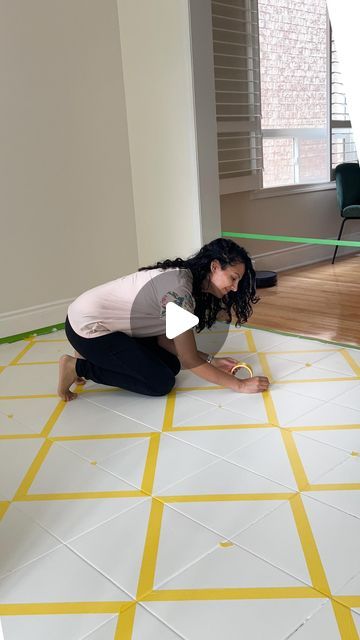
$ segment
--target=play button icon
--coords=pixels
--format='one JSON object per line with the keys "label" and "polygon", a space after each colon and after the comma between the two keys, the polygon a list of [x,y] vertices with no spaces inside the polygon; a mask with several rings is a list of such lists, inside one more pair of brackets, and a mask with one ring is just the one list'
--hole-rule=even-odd
{"label": "play button icon", "polygon": [[[130,314],[131,336],[135,338],[144,339],[144,345],[157,352],[158,337],[165,335],[167,339],[171,340],[191,329],[193,329],[197,352],[210,353],[214,355],[221,352],[224,344],[230,337],[230,348],[236,352],[245,350],[242,343],[243,333],[240,338],[240,345],[237,344],[238,339],[232,340],[229,331],[232,325],[224,321],[209,327],[205,324],[203,330],[199,331],[200,319],[195,313],[196,305],[196,298],[190,294],[190,289],[187,277],[179,277],[178,269],[153,271],[148,271],[148,279],[138,292],[131,305]],[[212,301],[204,296],[203,301],[210,306]],[[170,358],[170,364],[177,368],[177,362]],[[165,356],[165,363],[169,360],[168,356],[160,351],[160,355]],[[181,362],[182,370],[186,366]],[[173,349],[169,352],[174,356]]]}
{"label": "play button icon", "polygon": [[200,319],[195,315],[184,309],[178,305],[172,302],[168,302],[166,305],[166,336],[168,339],[172,339],[191,328],[197,325]]}

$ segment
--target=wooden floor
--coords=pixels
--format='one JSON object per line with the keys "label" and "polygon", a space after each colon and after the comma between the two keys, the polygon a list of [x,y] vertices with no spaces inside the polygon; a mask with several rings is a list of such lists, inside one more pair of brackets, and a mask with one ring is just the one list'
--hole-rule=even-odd
{"label": "wooden floor", "polygon": [[248,323],[260,328],[271,329],[360,346],[360,254],[347,258],[338,258],[333,266],[329,261],[278,273],[278,283],[276,287],[258,290],[261,301],[254,306],[254,312]]}

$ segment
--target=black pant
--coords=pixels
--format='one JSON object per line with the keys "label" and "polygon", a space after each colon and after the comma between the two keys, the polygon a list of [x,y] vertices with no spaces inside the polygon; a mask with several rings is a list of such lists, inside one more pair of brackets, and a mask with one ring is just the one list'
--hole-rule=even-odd
{"label": "black pant", "polygon": [[157,337],[138,338],[129,336],[121,331],[94,338],[85,338],[78,335],[72,328],[67,317],[65,327],[66,336],[76,351],[85,358],[76,360],[76,369],[77,375],[105,385],[115,386],[141,394],[156,396],[166,395],[174,387],[176,374],[180,371],[181,366],[177,357],[157,344]]}

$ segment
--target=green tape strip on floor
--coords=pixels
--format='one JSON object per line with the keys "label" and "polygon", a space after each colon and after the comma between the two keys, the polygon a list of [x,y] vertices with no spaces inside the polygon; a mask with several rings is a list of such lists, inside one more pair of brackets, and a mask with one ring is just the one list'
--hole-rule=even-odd
{"label": "green tape strip on floor", "polygon": [[[314,341],[327,344],[334,345],[356,350],[360,350],[360,346],[349,343],[344,343],[330,340],[319,337],[311,336],[270,328],[246,323],[237,328],[238,330],[243,329],[253,329],[259,331],[267,332],[305,340]],[[229,324],[224,320],[217,320],[218,323]],[[236,322],[232,320],[230,324],[231,326],[235,326]]]}
{"label": "green tape strip on floor", "polygon": [[360,242],[358,241],[336,240],[332,239],[310,238],[304,237],[282,236],[263,234],[240,233],[223,231],[222,233],[222,237],[236,237],[248,239],[263,240],[267,240],[303,244],[312,244],[336,246],[360,247]]}
{"label": "green tape strip on floor", "polygon": [[22,340],[40,335],[43,335],[51,333],[64,329],[65,325],[64,323],[58,323],[60,324],[52,325],[48,326],[18,334],[1,338],[0,339],[0,344],[10,343]]}
{"label": "green tape strip on floor", "polygon": [[[266,328],[261,326],[249,324],[245,323],[247,324],[242,326],[245,328],[268,332],[283,335],[288,337],[292,337],[304,340],[313,341],[343,347],[350,349],[356,350],[360,350],[360,346],[354,344],[339,342],[321,338],[320,337],[310,336],[302,334],[298,334],[293,332],[288,332],[270,328]],[[234,322],[230,324],[235,324]]]}

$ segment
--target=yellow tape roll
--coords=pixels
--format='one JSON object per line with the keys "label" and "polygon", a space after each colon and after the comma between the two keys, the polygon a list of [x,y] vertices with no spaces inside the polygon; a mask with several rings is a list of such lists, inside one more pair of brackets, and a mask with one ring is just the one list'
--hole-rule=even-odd
{"label": "yellow tape roll", "polygon": [[249,374],[249,377],[253,377],[253,371],[251,366],[244,362],[239,362],[231,369],[230,373],[234,375],[236,374],[237,370],[243,368],[247,370]]}

